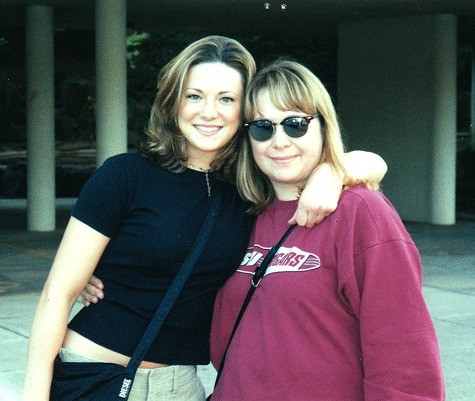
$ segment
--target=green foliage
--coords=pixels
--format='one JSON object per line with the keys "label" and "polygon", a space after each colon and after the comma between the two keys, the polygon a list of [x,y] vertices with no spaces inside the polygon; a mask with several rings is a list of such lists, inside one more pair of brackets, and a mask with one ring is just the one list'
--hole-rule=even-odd
{"label": "green foliage", "polygon": [[140,48],[143,42],[149,38],[151,34],[134,32],[127,36],[126,40],[127,46],[127,53],[126,55],[130,68],[135,68],[134,59],[140,55]]}

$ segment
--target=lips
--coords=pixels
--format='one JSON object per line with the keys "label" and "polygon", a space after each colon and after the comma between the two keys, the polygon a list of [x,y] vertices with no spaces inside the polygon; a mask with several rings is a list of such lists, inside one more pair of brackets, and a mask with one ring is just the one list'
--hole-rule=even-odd
{"label": "lips", "polygon": [[286,156],[284,157],[273,157],[272,160],[277,164],[287,164],[294,160],[297,156]]}
{"label": "lips", "polygon": [[222,126],[212,125],[194,125],[195,128],[201,133],[205,135],[212,135],[218,132],[223,128]]}

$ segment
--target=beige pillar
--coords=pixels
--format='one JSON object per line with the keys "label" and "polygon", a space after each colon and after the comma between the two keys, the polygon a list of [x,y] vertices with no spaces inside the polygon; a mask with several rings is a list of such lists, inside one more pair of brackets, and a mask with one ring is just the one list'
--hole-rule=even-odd
{"label": "beige pillar", "polygon": [[456,109],[456,17],[452,15],[427,15],[346,22],[340,25],[338,110],[350,147],[374,151],[382,155],[388,163],[389,170],[382,187],[404,220],[440,224],[453,224],[455,220]]}
{"label": "beige pillar", "polygon": [[471,150],[475,151],[475,48],[472,44],[471,71],[471,118],[470,123],[471,143]]}
{"label": "beige pillar", "polygon": [[432,103],[432,116],[433,120],[431,139],[432,150],[430,154],[431,182],[431,195],[429,206],[431,211],[430,222],[435,224],[448,225],[456,223],[456,172],[457,130],[456,117],[457,109],[457,90],[456,86],[457,72],[457,21],[455,16],[445,16],[434,17],[434,30],[431,44],[436,50],[436,56],[433,61]]}
{"label": "beige pillar", "polygon": [[34,5],[26,8],[26,69],[27,87],[26,106],[27,122],[26,126],[27,132],[27,229],[33,231],[51,231],[55,229],[55,128],[54,119],[55,115],[54,104],[54,44],[53,11],[51,7]]}
{"label": "beige pillar", "polygon": [[96,84],[97,110],[96,123],[97,157],[96,162],[98,166],[102,164],[104,160],[113,155],[127,151],[127,101],[126,92],[127,88],[126,65],[126,0],[96,0]]}

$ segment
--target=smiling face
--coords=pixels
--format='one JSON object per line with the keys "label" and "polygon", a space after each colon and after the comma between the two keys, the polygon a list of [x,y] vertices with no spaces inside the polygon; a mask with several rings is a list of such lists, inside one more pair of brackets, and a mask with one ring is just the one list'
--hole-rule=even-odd
{"label": "smiling face", "polygon": [[243,97],[243,88],[242,77],[238,71],[222,63],[203,63],[193,66],[190,70],[184,84],[179,104],[178,119],[178,126],[187,143],[188,163],[203,168],[208,168],[220,149],[224,147],[233,137],[239,128]]}
{"label": "smiling face", "polygon": [[276,108],[272,101],[268,90],[264,89],[258,92],[257,103],[259,112],[254,119],[266,119],[276,123],[274,135],[268,140],[261,142],[251,139],[251,145],[255,161],[262,172],[269,178],[276,193],[277,199],[286,200],[296,199],[300,191],[305,185],[310,175],[320,162],[322,153],[322,139],[320,123],[318,118],[312,119],[310,123],[306,134],[298,138],[292,138],[287,135],[279,123],[287,117],[296,116],[303,116],[307,114],[296,111],[283,111]]}

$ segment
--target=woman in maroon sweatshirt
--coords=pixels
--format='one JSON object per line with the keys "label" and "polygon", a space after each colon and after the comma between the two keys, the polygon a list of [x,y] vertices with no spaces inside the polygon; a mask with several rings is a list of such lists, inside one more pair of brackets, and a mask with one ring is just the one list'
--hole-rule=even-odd
{"label": "woman in maroon sweatshirt", "polygon": [[[296,227],[275,255],[247,308],[228,349],[223,370],[211,401],[289,401],[413,401],[444,400],[445,396],[439,349],[435,330],[421,292],[422,277],[419,253],[394,208],[381,192],[371,190],[362,185],[353,185],[342,194],[337,210],[314,228]],[[215,304],[211,336],[211,358],[214,365],[219,367],[238,313],[249,288],[252,275],[270,249],[281,238],[311,172],[324,160],[342,171],[343,146],[334,108],[327,92],[319,80],[306,68],[296,62],[278,61],[259,72],[250,86],[246,100],[247,136],[240,166],[244,166],[238,184],[241,194],[261,211],[251,236],[247,253],[240,267],[219,292]]]}

